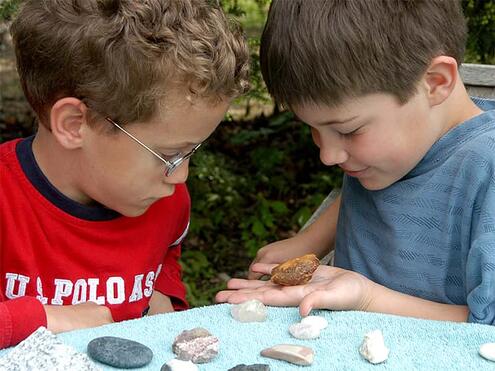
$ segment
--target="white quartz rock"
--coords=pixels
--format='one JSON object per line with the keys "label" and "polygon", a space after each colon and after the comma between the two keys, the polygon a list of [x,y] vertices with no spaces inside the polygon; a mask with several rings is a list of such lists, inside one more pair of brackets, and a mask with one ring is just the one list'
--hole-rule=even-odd
{"label": "white quartz rock", "polygon": [[493,361],[495,362],[495,343],[487,343],[482,345],[481,345],[479,349],[479,354],[484,358],[488,360]]}
{"label": "white quartz rock", "polygon": [[173,359],[166,363],[170,367],[171,371],[197,371],[200,369],[191,361],[184,361],[177,359]]}
{"label": "white quartz rock", "polygon": [[364,338],[363,342],[359,349],[360,354],[367,360],[371,363],[376,364],[384,362],[388,357],[389,353],[389,349],[385,345],[383,336],[381,330],[374,330],[374,331],[367,333]]}
{"label": "white quartz rock", "polygon": [[318,328],[321,330],[325,329],[328,325],[328,322],[324,317],[320,316],[308,316],[303,318],[300,322],[302,324],[309,324]]}
{"label": "white quartz rock", "polygon": [[233,305],[231,309],[231,313],[232,317],[238,321],[243,322],[262,322],[266,320],[267,316],[267,310],[265,305],[261,302],[257,300],[250,300],[239,304]]}
{"label": "white quartz rock", "polygon": [[318,327],[314,324],[308,323],[310,324],[305,324],[301,322],[302,323],[295,323],[290,326],[289,329],[290,334],[294,337],[298,339],[314,339],[319,337],[320,335],[320,328]]}

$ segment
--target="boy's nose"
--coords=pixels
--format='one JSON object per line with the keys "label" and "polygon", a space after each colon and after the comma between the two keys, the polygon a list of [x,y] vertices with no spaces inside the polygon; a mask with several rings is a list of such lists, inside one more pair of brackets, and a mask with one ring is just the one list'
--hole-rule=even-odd
{"label": "boy's nose", "polygon": [[320,158],[321,162],[327,166],[331,166],[343,163],[347,161],[349,157],[342,139],[338,134],[336,135],[327,135],[323,137],[320,137],[319,145],[320,151]]}
{"label": "boy's nose", "polygon": [[327,166],[331,166],[341,164],[348,160],[349,156],[345,150],[337,147],[331,148],[320,147],[320,159],[323,164]]}

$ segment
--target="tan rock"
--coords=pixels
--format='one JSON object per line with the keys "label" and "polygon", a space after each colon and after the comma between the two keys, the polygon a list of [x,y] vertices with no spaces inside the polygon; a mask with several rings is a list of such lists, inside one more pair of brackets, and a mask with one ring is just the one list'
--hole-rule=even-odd
{"label": "tan rock", "polygon": [[280,344],[269,348],[262,350],[260,354],[265,357],[286,361],[294,364],[306,366],[312,364],[314,360],[314,352],[311,348],[297,345],[287,344]]}

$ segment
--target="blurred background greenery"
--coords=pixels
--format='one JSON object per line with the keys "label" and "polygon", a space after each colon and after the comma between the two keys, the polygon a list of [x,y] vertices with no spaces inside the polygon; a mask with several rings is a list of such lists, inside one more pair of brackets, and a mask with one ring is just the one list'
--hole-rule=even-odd
{"label": "blurred background greenery", "polygon": [[[320,164],[318,152],[312,141],[308,128],[296,121],[289,112],[279,112],[270,99],[261,79],[258,53],[259,41],[270,0],[219,0],[226,12],[238,19],[243,26],[251,49],[252,73],[252,90],[234,103],[224,122],[192,160],[188,184],[192,199],[191,229],[183,248],[182,264],[184,269],[184,280],[188,289],[188,298],[192,306],[211,304],[215,293],[225,287],[225,281],[232,276],[243,277],[251,260],[259,248],[270,242],[295,235],[332,188],[341,186],[341,174],[338,169],[326,168]],[[20,91],[14,68],[12,50],[8,47],[7,25],[21,0],[0,0],[0,142],[33,133],[34,118]],[[495,64],[495,2],[491,0],[463,0],[462,4],[468,21],[469,33],[465,62]]]}

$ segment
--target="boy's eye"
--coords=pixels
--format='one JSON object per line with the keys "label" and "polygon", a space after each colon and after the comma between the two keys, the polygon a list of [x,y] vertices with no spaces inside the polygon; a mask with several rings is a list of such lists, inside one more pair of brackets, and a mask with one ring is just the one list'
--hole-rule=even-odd
{"label": "boy's eye", "polygon": [[350,132],[346,133],[342,133],[342,135],[347,136],[351,136],[359,133],[357,132],[362,128],[360,127]]}
{"label": "boy's eye", "polygon": [[165,154],[160,152],[160,156],[165,159],[169,161],[170,161],[176,158],[182,154],[179,152],[174,153],[170,154]]}

